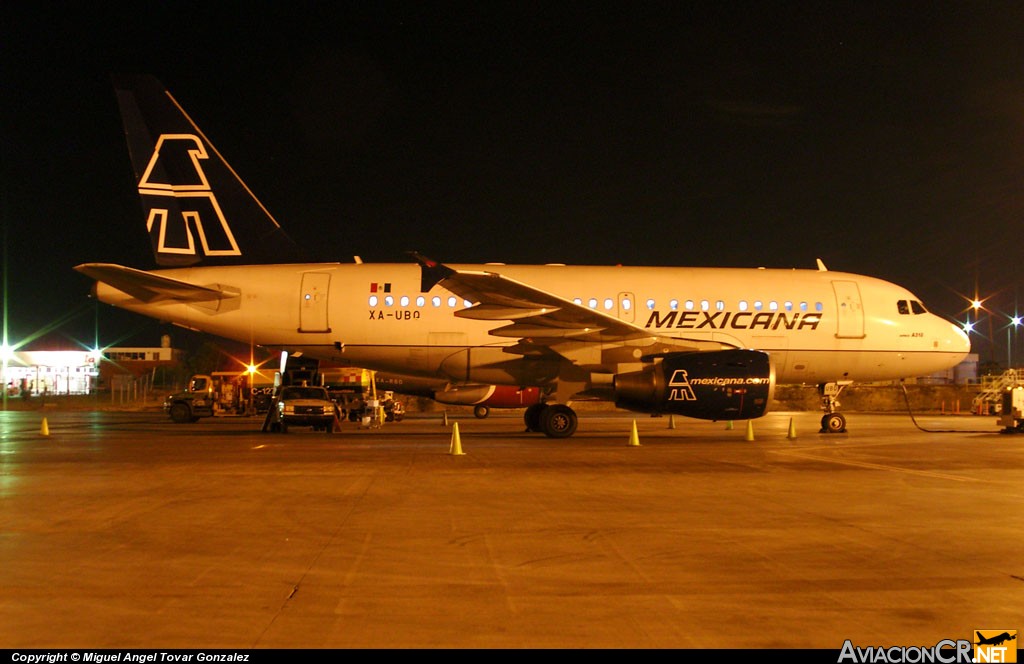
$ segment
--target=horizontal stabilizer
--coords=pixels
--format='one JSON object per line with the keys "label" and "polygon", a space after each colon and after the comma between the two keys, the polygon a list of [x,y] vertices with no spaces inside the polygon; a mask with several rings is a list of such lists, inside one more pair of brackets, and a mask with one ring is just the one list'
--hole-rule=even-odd
{"label": "horizontal stabilizer", "polygon": [[75,270],[100,282],[104,283],[147,303],[163,300],[170,300],[194,303],[208,302],[237,297],[241,294],[238,290],[221,287],[202,286],[136,269],[109,263],[88,263],[75,266]]}

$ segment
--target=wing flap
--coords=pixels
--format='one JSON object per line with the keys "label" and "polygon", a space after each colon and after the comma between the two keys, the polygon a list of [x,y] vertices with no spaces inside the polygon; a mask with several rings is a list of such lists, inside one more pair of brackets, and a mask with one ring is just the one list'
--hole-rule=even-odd
{"label": "wing flap", "polygon": [[89,263],[76,266],[75,270],[89,277],[119,290],[147,303],[169,300],[192,303],[204,303],[238,297],[240,292],[229,287],[219,286],[203,286],[144,271],[115,264],[101,263]]}
{"label": "wing flap", "polygon": [[461,318],[476,320],[490,320],[494,321],[505,320],[515,320],[554,313],[555,308],[539,306],[535,307],[509,306],[479,303],[471,307],[455,312],[454,315]]}
{"label": "wing flap", "polygon": [[493,336],[513,338],[579,338],[588,335],[598,335],[604,328],[570,327],[545,325],[537,324],[533,325],[518,323],[514,323],[488,332]]}

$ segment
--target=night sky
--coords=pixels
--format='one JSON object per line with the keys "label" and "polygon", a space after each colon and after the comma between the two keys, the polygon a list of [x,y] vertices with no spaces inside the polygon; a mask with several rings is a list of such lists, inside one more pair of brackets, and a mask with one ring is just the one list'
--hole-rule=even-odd
{"label": "night sky", "polygon": [[98,323],[101,343],[154,342],[171,328],[89,301],[91,281],[71,269],[81,262],[109,262],[154,269],[111,81],[111,73],[152,73],[165,84],[293,238],[316,260],[406,261],[409,249],[449,262],[812,267],[819,256],[830,269],[870,274],[908,286],[934,312],[964,321],[967,295],[991,296],[993,345],[985,317],[974,350],[1005,364],[1007,319],[1024,287],[1024,3],[774,3],[762,2],[395,4],[347,10],[345,3],[126,3],[122,6],[15,1],[0,7],[3,207],[8,326],[12,342],[53,326],[47,337],[91,342]]}

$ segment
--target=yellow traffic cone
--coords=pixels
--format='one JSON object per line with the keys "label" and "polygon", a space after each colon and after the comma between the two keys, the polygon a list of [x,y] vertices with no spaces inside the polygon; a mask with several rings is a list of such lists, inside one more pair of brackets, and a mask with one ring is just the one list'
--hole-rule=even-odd
{"label": "yellow traffic cone", "polygon": [[794,422],[792,416],[790,419],[788,432],[787,439],[792,440],[796,440],[796,435]]}
{"label": "yellow traffic cone", "polygon": [[450,449],[450,455],[464,455],[461,444],[458,424],[456,421],[452,427],[452,435]]}
{"label": "yellow traffic cone", "polygon": [[676,423],[674,418],[674,414],[670,414],[668,426],[669,429],[672,430],[676,429]]}
{"label": "yellow traffic cone", "polygon": [[748,441],[755,441],[753,430],[753,425],[751,420],[748,420],[747,423],[746,435],[745,440]]}
{"label": "yellow traffic cone", "polygon": [[727,421],[726,430],[733,430],[733,421],[731,420],[729,421]]}
{"label": "yellow traffic cone", "polygon": [[41,424],[41,428],[40,432],[42,436],[49,436],[49,429],[47,419],[44,417]]}
{"label": "yellow traffic cone", "polygon": [[632,424],[632,428],[628,444],[630,446],[640,446],[637,429],[636,420],[633,420]]}

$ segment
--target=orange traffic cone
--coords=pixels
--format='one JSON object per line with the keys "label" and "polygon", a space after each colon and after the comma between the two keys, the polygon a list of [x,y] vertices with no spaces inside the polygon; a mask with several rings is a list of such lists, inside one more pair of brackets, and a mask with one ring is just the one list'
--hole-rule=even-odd
{"label": "orange traffic cone", "polygon": [[452,426],[452,435],[450,447],[450,455],[464,455],[461,444],[461,440],[459,432],[458,422],[455,422]]}
{"label": "orange traffic cone", "polygon": [[636,420],[633,420],[631,432],[628,444],[630,446],[640,446],[637,427]]}

